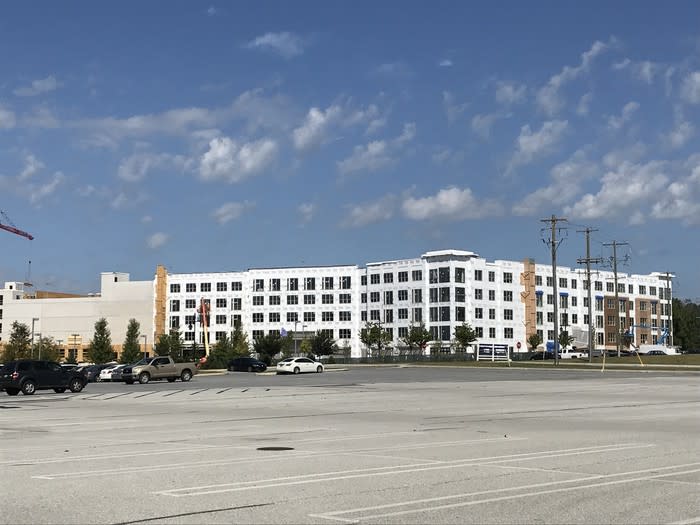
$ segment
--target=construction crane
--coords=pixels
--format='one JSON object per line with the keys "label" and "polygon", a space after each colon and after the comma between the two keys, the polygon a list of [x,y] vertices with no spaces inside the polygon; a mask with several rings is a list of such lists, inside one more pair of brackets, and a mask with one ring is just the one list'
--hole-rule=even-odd
{"label": "construction crane", "polygon": [[22,230],[18,229],[6,214],[6,213],[0,210],[0,229],[2,229],[15,234],[26,238],[33,241],[34,237],[31,234]]}

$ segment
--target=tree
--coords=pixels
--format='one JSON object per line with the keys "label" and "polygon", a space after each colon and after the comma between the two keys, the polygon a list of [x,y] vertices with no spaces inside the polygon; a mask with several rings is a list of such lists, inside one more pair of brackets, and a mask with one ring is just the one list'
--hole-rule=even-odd
{"label": "tree", "polygon": [[319,330],[310,340],[310,351],[316,356],[333,355],[338,349],[336,343],[332,336],[326,332],[321,331]]}
{"label": "tree", "polygon": [[559,345],[560,349],[564,349],[570,346],[574,341],[574,337],[569,334],[568,331],[565,330],[560,332],[558,340]]}
{"label": "tree", "polygon": [[88,348],[88,354],[92,362],[99,364],[108,362],[114,360],[114,352],[111,341],[111,335],[106,318],[100,318],[95,324],[95,330],[93,338]]}
{"label": "tree", "polygon": [[16,321],[12,323],[12,329],[8,343],[5,345],[3,355],[3,362],[7,362],[19,359],[29,358],[30,354],[31,346],[30,328],[25,324]]}
{"label": "tree", "polygon": [[154,352],[160,356],[170,356],[176,361],[180,361],[184,360],[184,344],[178,329],[173,329],[167,334],[161,334],[158,338],[154,347]]}
{"label": "tree", "polygon": [[371,354],[380,358],[384,357],[387,350],[390,349],[391,337],[387,331],[381,327],[380,323],[367,322],[364,328],[361,329],[360,334],[360,341],[367,346]]}
{"label": "tree", "polygon": [[120,363],[127,364],[137,361],[142,356],[142,351],[139,345],[140,329],[140,323],[133,318],[129,320],[127,331],[120,358]]}
{"label": "tree", "polygon": [[227,334],[224,334],[214,345],[211,350],[207,361],[204,365],[204,368],[210,368],[214,369],[219,368],[227,368],[229,361],[236,356],[232,338],[229,338]]}
{"label": "tree", "polygon": [[407,335],[403,338],[401,340],[408,348],[410,355],[419,354],[424,350],[431,339],[430,333],[422,322],[418,325],[412,325],[409,327]]}
{"label": "tree", "polygon": [[688,300],[673,299],[673,333],[673,344],[679,346],[683,352],[700,352],[700,305]]}
{"label": "tree", "polygon": [[265,362],[269,366],[272,362],[272,358],[283,350],[284,344],[282,340],[283,339],[279,333],[275,332],[254,340],[253,350],[258,353],[261,361]]}
{"label": "tree", "polygon": [[472,328],[470,324],[464,322],[463,324],[455,328],[454,336],[457,346],[465,350],[470,345],[477,340],[476,331]]}
{"label": "tree", "polygon": [[542,337],[536,332],[534,333],[533,333],[527,338],[527,342],[528,346],[531,351],[535,351],[537,348],[542,342]]}
{"label": "tree", "polygon": [[52,337],[40,337],[34,344],[32,350],[32,355],[39,359],[51,361],[57,361],[59,357],[59,350],[58,346]]}
{"label": "tree", "polygon": [[242,330],[240,324],[236,324],[233,332],[231,335],[231,343],[233,350],[233,354],[236,356],[240,356],[245,357],[250,355],[250,346],[247,338],[247,334]]}

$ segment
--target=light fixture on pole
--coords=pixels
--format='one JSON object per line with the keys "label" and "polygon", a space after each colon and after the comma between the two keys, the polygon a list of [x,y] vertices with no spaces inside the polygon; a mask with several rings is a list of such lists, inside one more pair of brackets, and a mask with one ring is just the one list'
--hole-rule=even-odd
{"label": "light fixture on pole", "polygon": [[41,320],[38,318],[32,318],[32,324],[31,343],[31,355],[33,359],[34,348],[34,344],[35,326],[35,322]]}

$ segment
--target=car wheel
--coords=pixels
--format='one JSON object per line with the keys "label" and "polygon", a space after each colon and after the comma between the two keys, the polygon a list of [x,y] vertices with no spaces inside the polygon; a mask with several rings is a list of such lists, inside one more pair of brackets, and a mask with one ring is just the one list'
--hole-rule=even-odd
{"label": "car wheel", "polygon": [[147,384],[150,380],[150,374],[147,372],[143,372],[139,375],[138,379],[140,384]]}
{"label": "car wheel", "polygon": [[183,370],[180,377],[181,381],[186,382],[190,381],[192,374],[190,370]]}
{"label": "car wheel", "polygon": [[171,383],[175,381],[176,378],[170,377],[169,378],[168,376],[167,381]]}
{"label": "car wheel", "polygon": [[19,392],[19,389],[9,388],[7,388],[6,391],[9,396],[17,396]]}
{"label": "car wheel", "polygon": [[70,388],[71,392],[76,393],[81,392],[84,387],[84,383],[79,379],[75,378],[70,381],[69,386],[69,390]]}
{"label": "car wheel", "polygon": [[55,392],[60,394],[65,392],[66,388],[62,387],[60,388],[54,388],[54,390]]}
{"label": "car wheel", "polygon": [[322,373],[323,371],[323,367],[319,365],[316,370],[317,373]]}
{"label": "car wheel", "polygon": [[253,372],[253,368],[250,366],[248,366],[247,371],[248,373]]}
{"label": "car wheel", "polygon": [[293,371],[294,374],[298,374],[300,373],[300,369],[299,367],[295,367]]}
{"label": "car wheel", "polygon": [[36,389],[36,384],[31,380],[26,380],[22,385],[21,389],[24,395],[32,395],[35,393]]}

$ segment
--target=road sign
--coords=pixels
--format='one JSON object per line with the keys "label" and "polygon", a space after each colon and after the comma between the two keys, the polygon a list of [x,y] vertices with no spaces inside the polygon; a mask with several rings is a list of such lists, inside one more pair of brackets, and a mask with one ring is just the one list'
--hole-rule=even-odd
{"label": "road sign", "polygon": [[518,341],[516,344],[517,349],[520,349],[521,347],[521,343]]}

